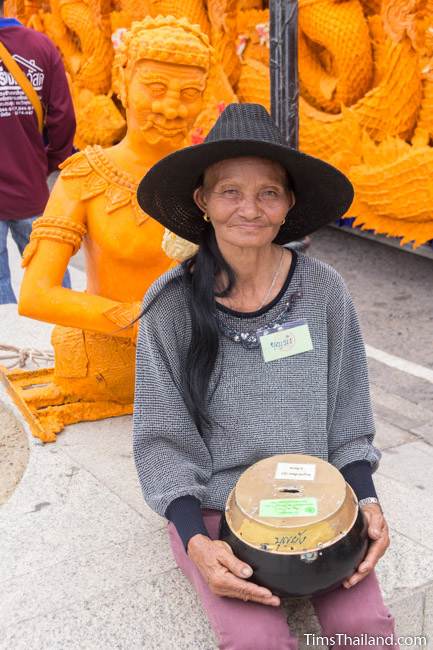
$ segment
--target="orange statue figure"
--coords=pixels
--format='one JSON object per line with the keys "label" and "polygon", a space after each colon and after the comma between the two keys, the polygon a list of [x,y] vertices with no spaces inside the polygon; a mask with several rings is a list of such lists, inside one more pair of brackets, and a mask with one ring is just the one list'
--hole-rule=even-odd
{"label": "orange statue figure", "polygon": [[[125,107],[128,129],[124,139],[118,144],[105,150],[95,144],[74,155],[65,162],[43,215],[35,222],[30,242],[23,255],[23,264],[26,268],[19,303],[19,313],[36,319],[56,323],[52,337],[55,354],[55,369],[9,373],[9,382],[13,384],[16,400],[27,413],[34,434],[45,441],[55,440],[55,434],[67,424],[83,420],[93,420],[132,412],[136,328],[129,325],[139,311],[142,298],[149,284],[173,263],[161,249],[163,227],[139,209],[135,196],[137,184],[148,168],[161,158],[182,145],[196,118],[203,109],[203,100],[211,59],[211,49],[207,36],[186,20],[160,16],[133,23],[131,29],[124,33],[114,61],[114,75],[118,93]],[[69,260],[82,244],[86,259],[87,289],[83,292],[62,288],[61,281]]]}

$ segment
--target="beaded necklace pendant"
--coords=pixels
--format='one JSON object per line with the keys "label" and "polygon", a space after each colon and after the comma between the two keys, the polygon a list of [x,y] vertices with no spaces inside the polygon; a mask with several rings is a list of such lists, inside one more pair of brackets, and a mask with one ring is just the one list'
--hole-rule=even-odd
{"label": "beaded necklace pendant", "polygon": [[289,296],[289,298],[284,304],[283,310],[270,322],[256,330],[250,331],[239,331],[231,328],[220,320],[216,314],[216,317],[218,326],[221,333],[227,338],[239,344],[246,349],[255,349],[260,347],[259,331],[265,328],[270,331],[275,330],[284,322],[288,314],[291,310],[296,300],[302,296],[301,290],[297,290]]}

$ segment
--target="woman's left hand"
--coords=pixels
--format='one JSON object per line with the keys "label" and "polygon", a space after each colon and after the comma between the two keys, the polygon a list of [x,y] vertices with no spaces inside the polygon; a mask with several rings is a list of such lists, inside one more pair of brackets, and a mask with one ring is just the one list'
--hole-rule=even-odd
{"label": "woman's left hand", "polygon": [[388,526],[381,509],[379,505],[375,504],[370,504],[362,507],[362,511],[366,518],[368,527],[368,536],[372,541],[369,546],[367,554],[353,575],[342,583],[344,587],[349,588],[354,586],[370,574],[373,570],[378,561],[384,554],[390,544]]}

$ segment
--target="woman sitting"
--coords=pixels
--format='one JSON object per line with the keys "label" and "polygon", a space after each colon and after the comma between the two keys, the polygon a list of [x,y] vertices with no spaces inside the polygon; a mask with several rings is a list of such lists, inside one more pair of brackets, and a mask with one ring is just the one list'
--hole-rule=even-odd
{"label": "woman sitting", "polygon": [[[174,558],[197,591],[222,649],[293,650],[298,647],[275,594],[251,581],[252,568],[236,558],[228,545],[218,539],[220,521],[228,495],[244,470],[262,458],[285,453],[310,454],[331,462],[353,488],[367,520],[371,542],[367,555],[353,575],[332,592],[311,598],[324,635],[389,635],[394,633],[394,620],[384,603],[373,568],[389,546],[388,529],[371,479],[381,456],[373,444],[375,430],[370,400],[366,356],[355,309],[342,277],[326,264],[284,247],[347,212],[354,192],[348,179],[328,164],[287,147],[264,107],[252,104],[228,105],[203,144],[177,151],[156,164],[142,180],[137,194],[141,208],[176,234],[199,245],[196,255],[159,278],[146,294],[138,339],[134,423],[134,455],[144,497],[150,507],[170,520],[169,531]],[[263,329],[278,323],[289,329],[301,320],[313,343],[270,361],[262,344]]]}

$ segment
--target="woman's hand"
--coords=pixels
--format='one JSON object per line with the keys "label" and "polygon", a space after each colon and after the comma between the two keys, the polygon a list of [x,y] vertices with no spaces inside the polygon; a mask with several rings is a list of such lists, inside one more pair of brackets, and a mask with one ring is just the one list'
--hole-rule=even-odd
{"label": "woman's hand", "polygon": [[236,558],[227,542],[218,540],[214,541],[203,535],[197,534],[190,539],[188,545],[188,556],[196,565],[212,591],[215,595],[230,597],[276,607],[280,605],[280,599],[269,590],[246,580],[254,573],[249,565]]}
{"label": "woman's hand", "polygon": [[373,570],[378,561],[384,554],[390,543],[389,536],[388,526],[382,512],[381,507],[377,504],[371,504],[361,507],[366,518],[368,526],[368,535],[373,542],[370,545],[366,556],[359,566],[356,572],[342,583],[344,587],[348,588],[352,587],[369,575]]}

